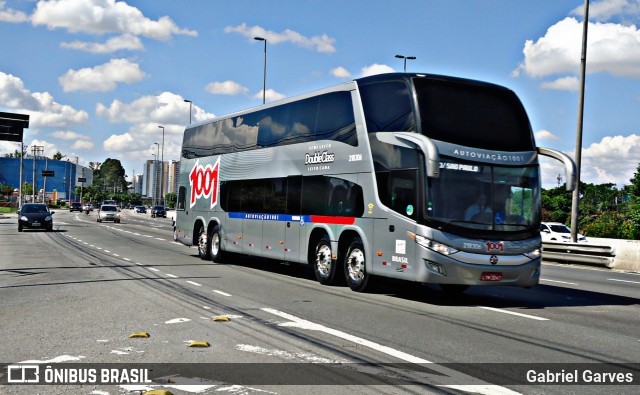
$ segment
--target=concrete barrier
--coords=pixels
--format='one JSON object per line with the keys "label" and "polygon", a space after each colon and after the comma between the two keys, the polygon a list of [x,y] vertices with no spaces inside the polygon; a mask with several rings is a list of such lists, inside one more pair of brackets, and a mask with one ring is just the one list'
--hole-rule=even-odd
{"label": "concrete barrier", "polygon": [[612,269],[640,273],[640,240],[634,240],[612,239],[588,237],[588,243],[582,243],[543,242],[542,256],[544,261],[567,262],[579,264],[594,265],[603,266]]}
{"label": "concrete barrier", "polygon": [[589,243],[612,246],[616,250],[615,258],[610,268],[620,270],[635,272],[640,272],[640,240],[609,239],[588,237]]}

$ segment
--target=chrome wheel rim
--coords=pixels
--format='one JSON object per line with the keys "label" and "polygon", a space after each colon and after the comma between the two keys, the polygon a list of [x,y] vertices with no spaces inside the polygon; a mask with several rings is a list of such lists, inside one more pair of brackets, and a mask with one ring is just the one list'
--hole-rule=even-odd
{"label": "chrome wheel rim", "polygon": [[207,236],[203,229],[202,229],[199,236],[198,243],[198,247],[200,255],[204,255],[204,254],[206,250],[207,239],[206,241]]}
{"label": "chrome wheel rim", "polygon": [[324,278],[328,277],[330,273],[331,269],[332,262],[331,255],[331,250],[328,245],[322,244],[318,249],[316,253],[316,268],[319,274]]}
{"label": "chrome wheel rim", "polygon": [[359,248],[355,248],[350,251],[347,261],[348,274],[353,283],[360,283],[364,279],[365,271],[365,258],[363,253]]}
{"label": "chrome wheel rim", "polygon": [[220,241],[219,234],[215,232],[212,236],[211,245],[211,253],[213,257],[217,256],[219,251]]}

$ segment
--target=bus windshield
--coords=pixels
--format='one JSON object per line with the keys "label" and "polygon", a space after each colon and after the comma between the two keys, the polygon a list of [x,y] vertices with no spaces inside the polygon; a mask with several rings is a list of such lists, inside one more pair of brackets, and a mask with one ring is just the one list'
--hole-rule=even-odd
{"label": "bus windshield", "polygon": [[442,224],[451,225],[472,230],[481,230],[503,232],[526,232],[537,231],[540,218],[539,201],[540,197],[539,172],[537,166],[511,167],[486,165],[472,162],[465,162],[443,159],[440,165],[440,177],[427,179],[427,194],[425,212],[425,220]]}

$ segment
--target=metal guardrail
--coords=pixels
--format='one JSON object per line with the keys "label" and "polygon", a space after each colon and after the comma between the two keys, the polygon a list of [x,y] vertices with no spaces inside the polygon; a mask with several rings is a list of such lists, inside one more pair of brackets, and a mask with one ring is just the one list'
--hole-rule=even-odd
{"label": "metal guardrail", "polygon": [[567,262],[571,262],[612,267],[616,255],[616,251],[615,247],[608,245],[602,245],[585,243],[542,242],[542,257],[543,261]]}

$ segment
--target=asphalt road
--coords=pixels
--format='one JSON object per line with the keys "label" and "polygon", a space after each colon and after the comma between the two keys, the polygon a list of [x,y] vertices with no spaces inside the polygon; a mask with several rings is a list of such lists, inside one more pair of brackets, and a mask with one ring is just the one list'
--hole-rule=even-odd
{"label": "asphalt road", "polygon": [[[196,250],[173,242],[171,220],[124,211],[121,224],[96,223],[96,214],[56,212],[54,232],[26,231],[18,234],[16,215],[0,218],[0,365],[21,363],[57,366],[80,363],[98,367],[113,363],[152,368],[153,382],[141,385],[67,384],[42,386],[9,384],[0,385],[0,394],[123,394],[163,388],[177,394],[230,392],[234,394],[451,393],[595,394],[604,392],[637,394],[640,390],[640,275],[578,266],[544,264],[541,284],[533,289],[473,287],[460,297],[450,298],[436,287],[392,281],[381,282],[374,292],[359,295],[345,286],[326,287],[317,283],[309,266],[235,256],[222,265],[199,260]],[[615,384],[601,385],[594,381],[611,377],[594,373],[621,373],[622,382],[632,377],[633,385]],[[540,383],[551,379],[569,381],[576,370],[581,384]],[[191,341],[209,342],[210,347],[188,347]],[[129,338],[133,332],[149,332],[149,338]],[[0,370],[0,382],[7,383],[8,369]],[[230,321],[214,321],[224,315]]]}

